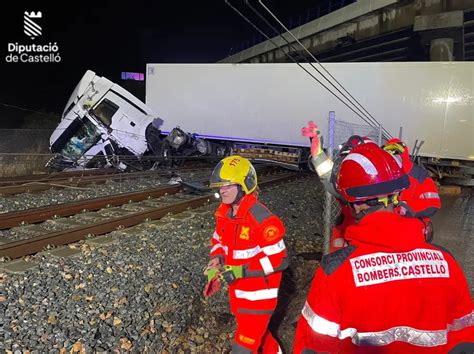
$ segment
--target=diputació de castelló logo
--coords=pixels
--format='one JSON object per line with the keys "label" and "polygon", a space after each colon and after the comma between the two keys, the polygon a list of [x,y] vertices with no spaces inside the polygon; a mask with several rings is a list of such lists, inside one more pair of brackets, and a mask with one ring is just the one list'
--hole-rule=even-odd
{"label": "diputaci\u00f3 de castell\u00f3 logo", "polygon": [[[8,53],[5,59],[7,63],[57,63],[61,61],[61,57],[59,51],[59,47],[57,42],[21,44],[17,42],[13,43],[9,42],[8,45]],[[41,21],[44,20],[42,11],[25,11],[23,15],[23,33],[30,38],[31,41],[35,40],[43,35],[43,30]]]}
{"label": "diputaci\u00f3 de castell\u00f3 logo", "polygon": [[24,14],[24,33],[28,36],[33,40],[37,37],[42,35],[42,27],[37,23],[36,19],[41,19],[42,17],[42,12],[39,11],[35,13],[36,12],[29,12],[25,11]]}

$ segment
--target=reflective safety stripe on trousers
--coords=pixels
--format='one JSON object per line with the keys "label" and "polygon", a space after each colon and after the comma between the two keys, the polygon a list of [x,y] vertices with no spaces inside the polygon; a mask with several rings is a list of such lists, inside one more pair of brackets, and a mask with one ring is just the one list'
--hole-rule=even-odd
{"label": "reflective safety stripe on trousers", "polygon": [[257,255],[258,253],[263,252],[268,256],[280,253],[286,248],[283,240],[281,240],[275,244],[263,247],[257,246],[253,248],[240,250],[233,250],[233,259],[248,259],[253,257]]}
{"label": "reflective safety stripe on trousers", "polygon": [[236,298],[242,299],[246,299],[252,301],[264,300],[269,299],[277,298],[278,294],[278,288],[273,288],[269,289],[266,289],[253,291],[235,290],[235,294]]}
{"label": "reflective safety stripe on trousers", "polygon": [[439,330],[422,330],[404,326],[399,326],[390,328],[384,331],[372,332],[359,332],[354,328],[348,328],[341,330],[339,324],[328,320],[316,314],[306,302],[302,312],[303,317],[305,318],[309,326],[317,333],[341,339],[352,338],[352,343],[359,345],[367,345],[378,346],[387,345],[395,341],[401,341],[417,346],[432,347],[447,344],[447,336],[449,331],[458,330],[474,325],[474,311],[458,319],[454,320],[452,324],[447,325],[447,328]]}

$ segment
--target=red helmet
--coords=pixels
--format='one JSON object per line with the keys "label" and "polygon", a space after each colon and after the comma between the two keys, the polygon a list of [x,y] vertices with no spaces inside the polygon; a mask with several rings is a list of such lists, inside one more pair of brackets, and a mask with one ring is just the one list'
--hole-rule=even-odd
{"label": "red helmet", "polygon": [[353,148],[350,153],[346,156],[342,162],[337,176],[336,185],[337,191],[349,202],[363,201],[397,193],[409,186],[409,181],[408,177],[403,170],[399,161],[393,156],[379,147],[375,144],[363,144]]}
{"label": "red helmet", "polygon": [[369,138],[364,136],[364,137],[356,135],[352,135],[352,136],[348,138],[348,139],[341,147],[338,154],[342,156],[347,154],[355,147],[363,144],[370,143],[374,143],[375,145],[375,142]]}
{"label": "red helmet", "polygon": [[340,148],[334,160],[334,165],[332,170],[331,181],[334,184],[335,179],[337,178],[337,174],[339,170],[341,164],[344,158],[357,146],[364,144],[375,144],[374,141],[367,137],[363,137],[356,135],[352,135]]}

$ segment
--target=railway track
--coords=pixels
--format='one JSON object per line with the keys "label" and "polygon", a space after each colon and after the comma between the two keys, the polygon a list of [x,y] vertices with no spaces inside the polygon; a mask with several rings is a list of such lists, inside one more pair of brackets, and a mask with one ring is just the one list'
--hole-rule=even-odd
{"label": "railway track", "polygon": [[[14,227],[8,231],[28,237],[8,242],[0,245],[0,257],[14,259],[39,252],[51,245],[57,246],[76,242],[92,235],[100,235],[139,224],[147,221],[156,220],[170,214],[176,214],[208,204],[216,200],[210,192],[197,194],[188,194],[182,193],[182,187],[177,185],[168,187],[136,193],[131,193],[64,205],[54,206],[34,210],[4,214],[0,216],[0,228]],[[304,174],[293,172],[286,172],[276,174],[262,175],[259,185],[263,188],[278,183],[304,176]],[[45,221],[43,224],[12,227],[20,223],[24,224]],[[71,216],[68,218],[62,218],[58,216]],[[51,217],[55,218],[44,221]]]}
{"label": "railway track", "polygon": [[150,189],[138,192],[125,193],[111,196],[85,200],[71,203],[63,203],[58,205],[54,205],[33,209],[0,214],[0,229],[6,229],[14,227],[42,222],[50,218],[66,217],[83,212],[94,211],[105,208],[122,205],[128,203],[140,201],[152,198],[156,198],[170,194],[174,194],[182,190],[180,184],[166,187]]}
{"label": "railway track", "polygon": [[169,170],[160,170],[139,172],[117,173],[116,170],[108,169],[92,170],[94,171],[69,172],[47,175],[36,175],[24,176],[13,178],[4,178],[0,179],[0,196],[10,196],[23,193],[31,193],[44,191],[53,188],[57,188],[80,187],[92,184],[97,184],[104,183],[111,180],[118,181],[133,179],[155,177],[169,177],[177,173],[189,173],[204,170],[209,170],[211,167],[184,167],[184,168]]}
{"label": "railway track", "polygon": [[0,187],[15,185],[17,185],[34,182],[44,182],[74,178],[89,176],[104,175],[108,175],[113,174],[118,172],[114,169],[88,169],[90,170],[73,171],[69,171],[53,173],[48,174],[44,173],[31,175],[27,175],[12,177],[0,177]]}

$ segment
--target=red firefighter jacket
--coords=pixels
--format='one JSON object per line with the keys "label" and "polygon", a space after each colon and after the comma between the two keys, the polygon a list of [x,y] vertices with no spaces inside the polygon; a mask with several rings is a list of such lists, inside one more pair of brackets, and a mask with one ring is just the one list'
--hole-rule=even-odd
{"label": "red firefighter jacket", "polygon": [[222,262],[227,265],[243,265],[243,278],[238,279],[229,286],[230,305],[232,313],[245,312],[249,310],[253,313],[260,311],[267,314],[275,309],[277,302],[278,291],[281,279],[281,272],[288,266],[285,245],[283,239],[285,229],[281,220],[270,212],[263,204],[259,202],[254,194],[250,194],[243,197],[235,217],[232,216],[232,209],[230,205],[221,204],[215,213],[216,221],[216,229],[212,238],[212,247],[210,257],[220,257]]}
{"label": "red firefighter jacket", "polygon": [[428,172],[423,168],[413,163],[410,159],[408,149],[405,149],[402,155],[402,165],[404,170],[409,176],[410,182],[410,186],[400,194],[400,200],[406,204],[399,209],[399,212],[403,215],[420,218],[430,218],[441,208],[441,203],[437,188],[433,180],[428,176]]}
{"label": "red firefighter jacket", "polygon": [[465,277],[459,265],[448,252],[424,241],[423,226],[418,220],[387,212],[376,212],[366,216],[358,223],[348,227],[345,235],[351,245],[324,257],[316,273],[298,324],[294,348],[295,353],[327,352],[333,353],[444,353],[461,342],[474,341],[474,321],[473,304]]}

